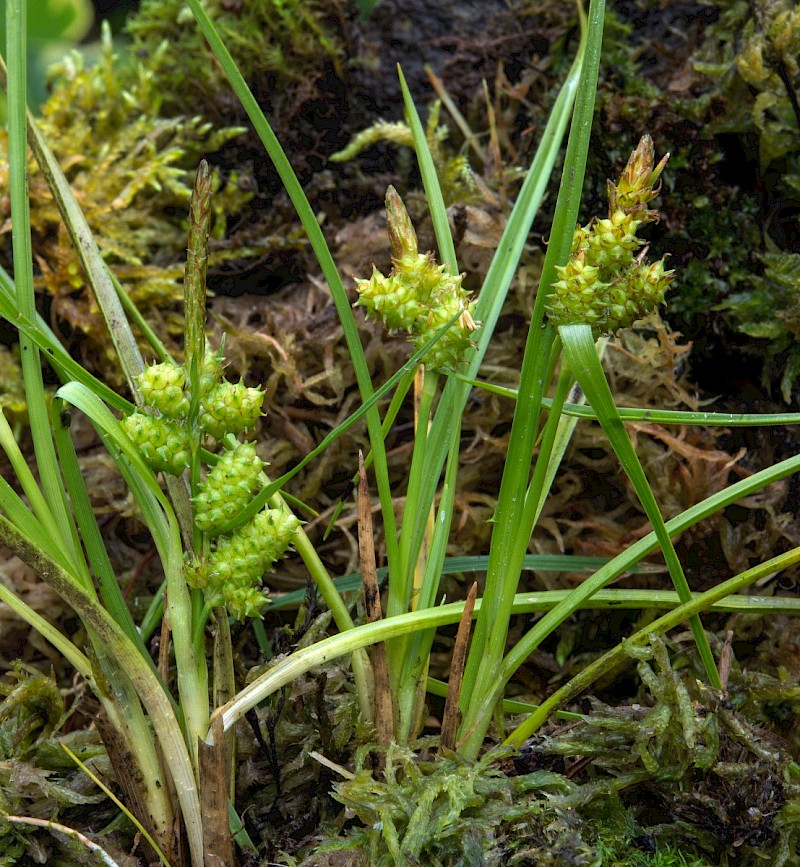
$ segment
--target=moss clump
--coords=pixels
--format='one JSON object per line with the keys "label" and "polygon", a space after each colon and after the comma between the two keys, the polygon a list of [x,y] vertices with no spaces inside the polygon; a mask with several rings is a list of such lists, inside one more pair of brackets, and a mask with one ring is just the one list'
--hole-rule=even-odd
{"label": "moss clump", "polygon": [[[343,44],[333,25],[338,19],[339,5],[302,0],[210,0],[203,5],[247,82],[270,75],[298,83],[303,83],[319,74],[320,57],[326,57],[337,67],[344,61]],[[166,49],[165,60],[156,73],[157,82],[168,106],[183,112],[187,101],[194,103],[197,98],[212,113],[229,101],[230,87],[209,49],[184,0],[145,0],[127,25],[135,53],[148,56]]]}
{"label": "moss clump", "polygon": [[[110,777],[111,767],[96,730],[82,729],[66,733],[61,728],[75,712],[76,708],[67,709],[59,686],[55,680],[17,662],[12,671],[0,685],[0,863],[5,865],[39,863],[62,865],[79,863],[68,843],[60,842],[46,831],[28,825],[8,822],[6,816],[33,816],[58,821],[70,826],[83,823],[90,811],[94,823],[110,823],[118,810],[60,747],[62,742],[102,777]],[[109,839],[104,846],[107,852],[115,850]]]}
{"label": "moss clump", "polygon": [[[144,309],[169,311],[180,298],[186,239],[184,216],[191,191],[192,173],[203,153],[215,151],[241,131],[228,125],[217,129],[198,116],[164,117],[161,112],[162,97],[153,73],[165,59],[165,49],[154,52],[146,64],[123,65],[116,61],[109,33],[105,31],[100,62],[88,67],[80,55],[72,54],[53,70],[52,93],[43,108],[39,124],[62,167],[104,257],[135,303]],[[89,299],[87,281],[44,177],[32,160],[29,166],[32,229],[38,269],[37,285],[54,297],[53,315],[87,338],[81,341],[82,353],[92,369],[97,367],[97,341],[104,332],[98,309]],[[225,183],[216,177],[217,236],[225,234],[225,214],[236,211],[247,198],[231,175]],[[7,137],[0,134],[0,186],[8,188]],[[10,235],[6,229],[0,253],[7,264],[10,260]],[[0,221],[9,226],[8,198],[0,201]],[[114,376],[115,364],[103,372]],[[240,259],[248,250],[235,253]]]}
{"label": "moss clump", "polygon": [[[800,5],[792,0],[737,0],[719,4],[720,18],[708,31],[695,57],[694,69],[706,76],[711,86],[696,110],[711,133],[737,136],[746,154],[758,168],[757,182],[763,199],[768,203],[769,220],[762,231],[771,238],[755,238],[755,246],[763,251],[753,259],[751,273],[732,288],[716,309],[724,312],[736,331],[770,342],[762,346],[766,357],[763,375],[764,385],[769,386],[776,370],[780,370],[780,390],[788,403],[794,384],[800,375],[800,354],[795,346],[798,329],[798,303],[796,282],[800,269],[792,250],[796,243],[796,213],[800,203],[800,62]],[[734,263],[741,259],[741,249],[750,246],[735,238],[740,247],[730,257]]]}

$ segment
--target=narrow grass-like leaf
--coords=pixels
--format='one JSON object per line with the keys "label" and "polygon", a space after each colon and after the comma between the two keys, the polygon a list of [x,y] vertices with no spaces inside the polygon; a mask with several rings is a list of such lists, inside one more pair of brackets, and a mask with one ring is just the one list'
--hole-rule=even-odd
{"label": "narrow grass-like leaf", "polygon": [[58,529],[54,521],[53,516],[25,457],[22,453],[0,405],[0,447],[5,453],[15,477],[28,501],[38,521],[54,539],[58,537]]}
{"label": "narrow grass-like leaf", "polygon": [[56,649],[61,656],[89,683],[93,682],[94,676],[90,660],[59,630],[18,597],[0,581],[0,601],[9,607],[15,615],[30,626]]}
{"label": "narrow grass-like leaf", "polygon": [[751,585],[772,573],[779,572],[800,562],[800,546],[775,557],[732,578],[701,594],[696,595],[650,624],[582,670],[578,675],[548,698],[535,712],[506,739],[507,744],[518,748],[543,724],[556,709],[585,690],[601,675],[613,669],[627,657],[626,645],[646,645],[653,636],[661,635],[683,622],[690,621],[701,612],[709,609],[714,604]]}
{"label": "narrow grass-like leaf", "polygon": [[6,513],[11,522],[39,548],[53,558],[62,568],[71,573],[74,568],[74,563],[69,553],[60,543],[58,534],[54,535],[49,529],[42,525],[28,509],[22,500],[5,479],[0,475],[0,510]]}
{"label": "narrow grass-like leaf", "polygon": [[69,748],[63,741],[58,743],[70,758],[106,795],[122,812],[144,837],[155,852],[159,859],[166,867],[170,867],[169,862],[157,844],[148,831],[136,817],[102,780],[83,762]]}
{"label": "narrow grass-like leaf", "polygon": [[[604,24],[605,0],[592,0],[589,11],[586,48],[551,233],[533,311],[521,369],[519,389],[494,521],[483,606],[475,628],[462,688],[463,725],[461,739],[465,755],[473,759],[477,756],[491,718],[491,711],[486,712],[482,698],[495,691],[505,648],[509,619],[522,563],[530,537],[534,512],[523,512],[542,399],[552,376],[551,350],[555,340],[555,329],[544,320],[545,304],[555,277],[555,267],[567,262],[577,218],[590,139]],[[539,460],[549,460],[549,456],[539,453]]]}
{"label": "narrow grass-like leaf", "polygon": [[[468,356],[467,372],[470,377],[476,376],[486,352],[522,254],[531,226],[547,187],[571,113],[585,53],[585,32],[570,71],[558,95],[532,162],[493,257],[476,304],[475,319],[481,322],[475,348]],[[421,506],[416,515],[404,515],[405,532],[412,532],[410,550],[413,558],[417,556],[421,546],[428,514],[422,506],[433,502],[450,442],[450,430],[453,419],[461,418],[470,390],[466,384],[451,376],[440,399],[429,433],[419,501]]]}
{"label": "narrow grass-like leaf", "polygon": [[[458,622],[464,603],[450,603],[436,608],[415,612],[352,630],[345,635],[337,635],[292,656],[252,683],[231,702],[220,710],[226,731],[245,713],[276,689],[314,667],[376,641]],[[505,684],[531,652],[568,617],[601,589],[660,546],[655,532],[650,532],[601,568],[572,591],[562,591],[566,594],[544,615],[506,657],[501,677],[484,699],[483,708],[488,714],[500,698]],[[669,533],[676,535],[736,501],[752,494],[770,484],[800,471],[800,456],[794,456],[737,482],[678,515],[665,524]],[[699,600],[702,595],[706,600],[697,610],[719,603],[732,593],[725,592],[710,597],[705,594],[694,595],[692,600]],[[754,606],[754,611],[770,612],[771,601],[761,598]],[[794,600],[776,600],[776,605],[795,611]],[[741,597],[735,602],[745,607],[750,606],[749,597]],[[535,601],[540,594],[519,594]],[[619,607],[613,597],[608,598],[611,607]],[[482,600],[477,600],[476,613],[480,610]],[[631,594],[645,591],[623,591]]]}
{"label": "narrow grass-like leaf", "polygon": [[[200,0],[186,0],[190,9],[254,127],[276,169],[308,236],[310,243],[327,283],[342,326],[362,402],[366,403],[372,396],[373,390],[368,367],[348,297],[314,212],[275,134],[204,8]],[[385,451],[377,407],[372,406],[366,416],[371,449],[374,456],[375,470],[383,517],[388,560],[391,565],[395,564],[397,547],[396,530]]]}
{"label": "narrow grass-like leaf", "polygon": [[[224,730],[228,731],[242,716],[271,694],[313,668],[376,642],[422,630],[459,622],[465,603],[452,603],[403,615],[359,627],[323,640],[288,656],[246,687],[230,702],[214,714],[222,717]],[[758,566],[704,593],[693,595],[690,602],[680,605],[636,635],[648,635],[656,627],[663,631],[715,605],[764,576],[787,567],[800,560],[800,547]],[[651,548],[658,547],[654,534],[650,533]],[[549,706],[547,713],[555,706],[549,701],[540,707]],[[475,607],[478,612],[481,604],[479,599]],[[496,696],[492,696],[491,707],[497,700]],[[520,745],[518,737],[513,743]]]}
{"label": "narrow grass-like leaf", "polygon": [[133,621],[115,575],[90,502],[68,426],[62,423],[62,401],[54,397],[51,408],[55,441],[67,488],[89,562],[99,583],[100,596],[106,609],[139,649],[144,659],[152,666],[152,660]]}
{"label": "narrow grass-like leaf", "polygon": [[[717,426],[732,427],[788,425],[800,424],[800,413],[752,413],[748,414],[707,411],[667,410],[644,408],[616,407],[621,419],[626,422],[648,422],[658,424]],[[479,380],[471,379],[456,373],[452,375],[479,389],[515,400],[518,390]],[[591,407],[567,402],[562,407],[561,414],[577,418],[597,420],[597,415]],[[551,398],[543,398],[542,407],[551,408],[553,403]]]}
{"label": "narrow grass-like leaf", "polygon": [[[12,245],[17,304],[21,318],[33,321],[36,315],[28,190],[26,124],[27,0],[9,0],[5,5],[6,25],[6,57],[8,62],[7,107],[9,189],[12,227]],[[19,344],[28,417],[42,490],[61,541],[76,562],[80,555],[74,546],[71,523],[50,430],[39,351],[37,346],[23,337]]]}
{"label": "narrow grass-like leaf", "polygon": [[444,200],[427,139],[415,105],[408,88],[399,63],[397,69],[407,118],[414,143],[416,155],[438,246],[440,261],[446,265],[451,275],[459,274],[453,238],[451,233]]}
{"label": "narrow grass-like leaf", "polygon": [[[646,476],[616,407],[600,361],[596,353],[591,327],[587,324],[563,325],[559,330],[565,357],[593,408],[604,431],[635,491],[658,538],[675,588],[684,603],[689,601],[691,592],[681,564]],[[710,683],[715,688],[722,688],[718,672],[708,640],[699,618],[695,615],[689,623]]]}
{"label": "narrow grass-like leaf", "polygon": [[132,404],[88,372],[71,357],[38,312],[33,321],[21,315],[18,306],[15,286],[11,278],[0,265],[0,315],[45,353],[49,363],[53,365],[63,381],[78,381],[84,384],[108,404],[118,410],[129,412],[135,408]]}
{"label": "narrow grass-like leaf", "polygon": [[[593,572],[608,563],[609,559],[587,556],[530,554],[524,558],[523,569],[547,572]],[[445,558],[440,569],[440,575],[486,572],[488,557],[484,555]],[[270,603],[270,610],[275,611],[300,606],[306,595],[306,589],[280,595]],[[361,573],[352,573],[333,580],[339,593],[361,591]],[[635,564],[631,569],[631,573],[649,572],[654,570],[663,571],[662,567],[644,568]],[[388,570],[385,566],[377,570],[377,575],[380,580],[387,578]]]}

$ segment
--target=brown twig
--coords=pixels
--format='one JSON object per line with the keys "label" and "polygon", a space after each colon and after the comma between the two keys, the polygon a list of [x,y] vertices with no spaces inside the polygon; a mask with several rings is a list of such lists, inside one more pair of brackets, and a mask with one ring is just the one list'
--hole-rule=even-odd
{"label": "brown twig", "polygon": [[[363,455],[359,450],[358,521],[359,550],[366,621],[375,622],[382,618],[379,587],[377,576],[371,508]],[[378,643],[371,646],[369,652],[373,668],[374,686],[374,719],[378,744],[389,745],[394,737],[393,706],[389,680],[386,650],[384,643]]]}
{"label": "brown twig", "polygon": [[457,729],[460,721],[460,711],[459,707],[461,690],[470,632],[473,611],[477,594],[477,583],[473,583],[469,591],[462,614],[454,645],[448,687],[443,716],[439,747],[439,755],[445,750],[455,750]]}
{"label": "brown twig", "polygon": [[726,634],[725,639],[720,656],[719,669],[720,678],[723,694],[727,695],[729,678],[733,659],[733,650],[732,646],[733,642],[734,634],[733,630],[728,630]]}

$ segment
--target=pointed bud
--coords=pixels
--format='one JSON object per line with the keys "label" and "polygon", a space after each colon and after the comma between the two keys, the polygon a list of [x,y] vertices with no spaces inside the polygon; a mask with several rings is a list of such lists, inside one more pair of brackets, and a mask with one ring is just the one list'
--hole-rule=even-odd
{"label": "pointed bud", "polygon": [[648,211],[643,207],[659,194],[660,187],[656,186],[670,155],[665,155],[654,168],[654,157],[655,153],[652,138],[646,134],[640,141],[630,158],[616,185],[608,181],[609,213],[613,214],[618,210],[629,212],[635,210],[643,211],[647,219],[657,219],[657,213]]}
{"label": "pointed bud", "polygon": [[406,256],[416,256],[418,252],[417,236],[406,208],[401,198],[394,187],[390,185],[387,190],[385,198],[385,205],[393,259],[400,259]]}

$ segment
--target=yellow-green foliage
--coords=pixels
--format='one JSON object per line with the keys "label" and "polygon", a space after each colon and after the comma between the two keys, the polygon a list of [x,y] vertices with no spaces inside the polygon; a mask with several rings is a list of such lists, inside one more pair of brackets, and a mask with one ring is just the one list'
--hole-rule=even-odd
{"label": "yellow-green foliage", "polygon": [[[327,57],[337,66],[343,58],[343,49],[329,22],[335,18],[341,3],[313,2],[309,0],[240,0],[236,2],[209,0],[204,6],[247,81],[272,73],[300,83],[319,74],[320,56]],[[127,25],[136,52],[148,56],[166,44],[166,59],[157,72],[159,86],[167,101],[182,111],[186,102],[197,103],[198,99],[229,103],[230,87],[213,58],[186,4],[181,0],[145,0]]]}
{"label": "yellow-green foliage", "polygon": [[[439,125],[441,103],[437,100],[432,105],[426,128],[426,138],[445,200],[447,204],[474,202],[480,198],[477,186],[467,158],[464,154],[455,153],[446,143],[450,133],[447,125]],[[330,161],[341,162],[352,160],[369,147],[382,141],[414,150],[413,138],[409,126],[404,122],[379,121],[357,134],[343,150],[331,155]]]}
{"label": "yellow-green foliage", "polygon": [[[241,131],[231,127],[216,128],[198,117],[161,117],[161,96],[154,82],[154,71],[164,60],[164,50],[149,58],[148,65],[120,65],[114,57],[110,37],[105,32],[99,64],[90,68],[75,52],[53,70],[53,91],[42,110],[40,126],[62,167],[105,258],[135,302],[147,308],[180,298],[186,240],[185,215],[194,170],[202,155],[215,151]],[[39,286],[58,298],[56,313],[90,335],[100,333],[97,315],[83,293],[87,282],[44,178],[32,160],[29,166],[32,226]],[[232,213],[247,199],[232,180],[216,194],[217,234],[225,232],[223,213]],[[0,136],[0,188],[8,189],[7,139],[4,131]],[[6,231],[3,244],[6,259],[10,249],[9,201],[0,198],[0,221]]]}
{"label": "yellow-green foliage", "polygon": [[19,361],[15,354],[4,345],[0,345],[0,409],[9,421],[24,421],[27,417],[27,405],[24,390],[23,377]]}

